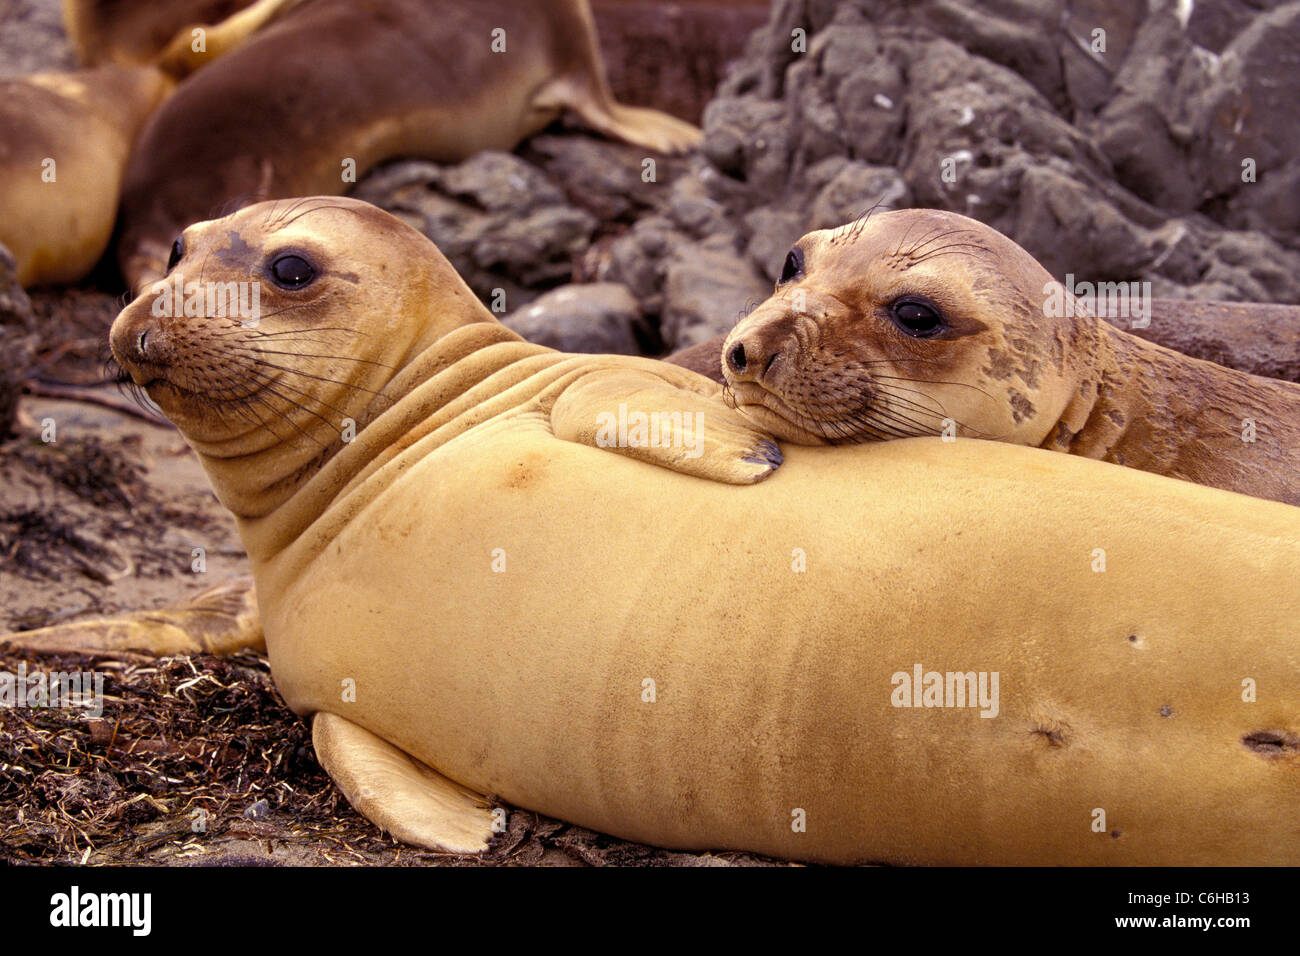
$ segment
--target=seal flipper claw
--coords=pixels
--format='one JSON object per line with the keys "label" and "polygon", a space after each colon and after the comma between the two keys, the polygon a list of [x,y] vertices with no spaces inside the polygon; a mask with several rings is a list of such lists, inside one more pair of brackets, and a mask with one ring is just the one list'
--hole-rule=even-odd
{"label": "seal flipper claw", "polygon": [[494,836],[494,815],[485,798],[451,781],[388,742],[344,718],[325,712],[316,712],[312,724],[313,746],[322,766],[359,814],[401,841],[434,850],[466,854],[485,852]]}
{"label": "seal flipper claw", "polygon": [[[721,401],[710,382],[675,367],[656,373],[620,367],[594,370],[564,388],[551,407],[551,425],[557,438],[600,448],[689,475],[732,484],[750,484],[764,479],[781,464],[782,454],[771,437]],[[682,376],[681,384],[671,379]]]}

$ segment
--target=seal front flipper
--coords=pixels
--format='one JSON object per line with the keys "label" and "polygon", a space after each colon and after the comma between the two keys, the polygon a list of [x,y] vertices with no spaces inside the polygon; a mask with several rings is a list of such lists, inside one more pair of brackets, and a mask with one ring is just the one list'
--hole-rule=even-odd
{"label": "seal front flipper", "polygon": [[245,576],[231,579],[201,593],[186,603],[152,611],[136,612],[115,617],[76,621],[23,632],[0,635],[0,646],[43,653],[134,654],[157,656],[205,653],[223,655],[247,648],[265,652],[266,648],[252,578]]}
{"label": "seal front flipper", "polygon": [[730,484],[752,484],[768,476],[782,463],[782,455],[775,441],[722,402],[720,392],[715,397],[689,386],[678,385],[655,373],[614,368],[592,371],[566,387],[551,407],[551,425],[557,438],[600,448],[687,474]]}
{"label": "seal front flipper", "polygon": [[485,798],[452,782],[388,742],[344,718],[325,712],[316,712],[312,725],[313,745],[319,761],[356,811],[373,823],[403,842],[439,851],[468,854],[486,851],[493,836],[494,815]]}

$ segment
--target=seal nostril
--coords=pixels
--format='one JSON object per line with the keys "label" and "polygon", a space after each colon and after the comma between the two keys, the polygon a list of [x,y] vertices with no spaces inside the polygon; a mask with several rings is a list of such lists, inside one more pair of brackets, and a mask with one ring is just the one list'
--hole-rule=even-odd
{"label": "seal nostril", "polygon": [[145,348],[147,343],[148,331],[147,329],[141,331],[137,338],[137,353],[141,358],[145,358]]}
{"label": "seal nostril", "polygon": [[747,369],[747,361],[743,343],[738,343],[729,353],[728,360],[732,368],[735,372],[742,373]]}
{"label": "seal nostril", "polygon": [[769,372],[772,366],[781,353],[778,351],[773,353],[767,362],[762,373],[765,375]]}

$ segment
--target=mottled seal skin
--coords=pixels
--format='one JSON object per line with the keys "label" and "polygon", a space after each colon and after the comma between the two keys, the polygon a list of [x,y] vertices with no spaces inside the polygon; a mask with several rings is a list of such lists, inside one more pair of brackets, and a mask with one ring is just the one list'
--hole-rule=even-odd
{"label": "mottled seal skin", "polygon": [[[287,704],[311,719],[317,756],[356,808],[404,841],[466,853],[484,849],[500,822],[485,795],[625,838],[668,847],[748,850],[797,859],[850,863],[1294,864],[1300,861],[1297,580],[1300,575],[1300,509],[1097,462],[1003,443],[923,439],[831,448],[790,446],[778,471],[759,431],[723,403],[721,387],[678,367],[628,356],[570,356],[527,343],[495,321],[426,238],[376,208],[341,198],[264,204],[185,230],[172,258],[173,275],[263,283],[261,320],[173,314],[145,295],[123,310],[110,333],[114,355],[183,432],[235,520],[251,562],[271,670]],[[601,445],[594,423],[619,406],[704,413],[703,455]],[[898,707],[896,678],[919,668],[1000,675],[997,710]],[[1242,701],[1242,678],[1258,682],[1258,701]]]}
{"label": "mottled seal skin", "polygon": [[844,227],[808,234],[791,250],[775,294],[739,323],[722,344],[722,372],[743,412],[780,437],[801,442],[860,442],[944,433],[1042,447],[1291,504],[1300,504],[1300,385],[1243,373],[1187,356],[1133,336],[1091,314],[1080,300],[1053,309],[1052,278],[1027,252],[994,229],[957,214],[933,210],[901,210],[874,215]]}
{"label": "mottled seal skin", "polygon": [[[132,145],[148,114],[169,94],[174,84],[168,76],[155,68],[106,66],[95,69],[0,80],[0,240],[16,257],[18,281],[25,287],[78,281],[100,260],[111,238],[122,181]],[[52,169],[52,182],[45,174]]]}
{"label": "mottled seal skin", "polygon": [[[602,133],[653,149],[678,152],[699,141],[699,129],[660,112],[618,104],[609,89],[586,0],[548,0],[526,3],[497,0],[391,0],[362,4],[349,0],[313,0],[295,5],[188,80],[150,120],[126,176],[117,253],[124,276],[134,286],[161,273],[172,240],[185,225],[207,218],[221,206],[282,197],[341,193],[377,162],[408,155],[453,163],[484,149],[511,149],[570,109]],[[493,51],[494,31],[504,30],[505,52]]]}

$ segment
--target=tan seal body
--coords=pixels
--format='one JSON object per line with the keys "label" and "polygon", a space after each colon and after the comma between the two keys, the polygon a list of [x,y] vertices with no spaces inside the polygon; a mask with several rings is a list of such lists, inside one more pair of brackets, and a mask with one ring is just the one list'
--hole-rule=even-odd
{"label": "tan seal body", "polygon": [[153,62],[182,30],[192,25],[218,23],[251,4],[253,0],[169,0],[163,4],[156,0],[63,0],[63,17],[65,29],[80,62],[87,67],[112,63],[121,65],[143,65]]}
{"label": "tan seal body", "polygon": [[722,347],[722,370],[744,412],[779,437],[802,442],[854,442],[942,434],[990,439],[1057,450],[1274,500],[1300,504],[1300,384],[1253,376],[1190,357],[1135,337],[1094,316],[1012,240],[973,219],[934,210],[901,210],[806,236],[792,250],[775,294],[736,326]]}
{"label": "tan seal body", "polygon": [[108,66],[97,69],[0,80],[0,239],[15,255],[18,279],[24,287],[77,281],[89,272],[104,253],[112,233],[123,176],[134,139],[150,111],[169,94],[173,82],[156,69]]}
{"label": "tan seal body", "polygon": [[[385,214],[346,199],[263,205],[186,230],[173,269],[220,282],[248,276],[264,280],[261,321],[157,317],[154,296],[128,306],[112,328],[113,353],[183,431],[237,519],[253,568],[276,686],[296,712],[313,715],[317,755],[357,808],[404,840],[455,850],[482,849],[495,831],[481,793],[623,837],[669,847],[743,849],[810,861],[911,863],[1300,864],[1300,598],[1300,509],[1030,448],[928,439],[844,448],[792,448],[778,470],[720,400],[719,387],[683,369],[629,357],[565,355],[523,342],[492,319],[427,240]],[[706,445],[697,459],[666,449],[604,447],[593,421],[650,410],[701,411]],[[997,675],[999,693],[980,707],[897,707],[898,681],[915,669]]]}
{"label": "tan seal body", "polygon": [[213,65],[197,72],[150,121],[126,179],[118,260],[130,284],[159,275],[173,237],[187,224],[210,216],[222,203],[305,195],[341,193],[376,163],[398,156],[418,156],[452,163],[484,149],[510,149],[570,108],[601,132],[655,149],[680,150],[699,140],[697,128],[656,111],[620,105],[609,91],[586,0],[546,0],[534,3],[408,0],[358,4],[351,0],[317,0],[293,6]]}

